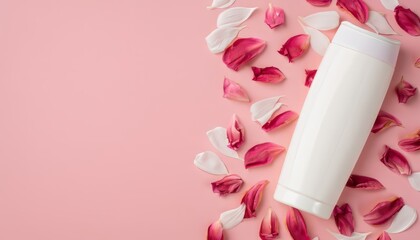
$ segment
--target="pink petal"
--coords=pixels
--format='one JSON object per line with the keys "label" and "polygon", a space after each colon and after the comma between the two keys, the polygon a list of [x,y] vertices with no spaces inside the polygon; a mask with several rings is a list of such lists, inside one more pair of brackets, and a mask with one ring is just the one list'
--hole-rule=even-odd
{"label": "pink petal", "polygon": [[374,225],[379,225],[385,223],[395,215],[404,205],[404,200],[400,197],[390,201],[386,201],[378,203],[370,212],[365,215],[364,216],[364,221],[369,224]]}
{"label": "pink petal", "polygon": [[241,203],[244,203],[246,206],[245,217],[243,218],[247,218],[256,217],[256,211],[260,203],[262,198],[262,194],[265,187],[269,182],[268,180],[263,180],[258,182],[247,191],[243,197]]}
{"label": "pink petal", "polygon": [[376,133],[386,129],[393,126],[400,126],[402,125],[400,121],[397,118],[390,114],[382,110],[381,110],[378,115],[373,127],[371,131],[372,133]]}
{"label": "pink petal", "polygon": [[352,213],[352,210],[349,204],[345,203],[347,204],[343,204],[340,208],[337,204],[333,210],[333,214],[335,221],[336,225],[340,233],[347,236],[351,236],[354,231],[354,221]]}
{"label": "pink petal", "polygon": [[399,141],[398,144],[403,150],[407,152],[411,152],[420,150],[420,130],[417,131],[417,132],[406,138]]}
{"label": "pink petal", "polygon": [[294,240],[310,240],[312,239],[308,236],[307,229],[304,219],[299,210],[295,209],[296,208],[291,208],[287,213],[286,218],[286,222],[288,230],[290,234]]}
{"label": "pink petal", "polygon": [[239,121],[236,115],[237,114],[234,114],[230,123],[227,129],[228,147],[234,150],[236,150],[240,148],[244,142],[244,133],[245,135],[244,129],[242,125]]}
{"label": "pink petal", "polygon": [[346,186],[352,188],[359,188],[367,190],[375,190],[384,189],[384,187],[379,181],[375,179],[370,177],[352,174],[349,178],[347,182]]}
{"label": "pink petal", "polygon": [[318,6],[316,7],[323,6],[329,6],[331,4],[332,0],[305,0],[309,3],[314,6]]}
{"label": "pink petal", "polygon": [[279,234],[279,220],[276,214],[272,210],[270,207],[265,217],[263,219],[261,223],[260,231],[259,235],[262,240],[272,240],[278,238]]}
{"label": "pink petal", "polygon": [[310,39],[309,35],[305,34],[302,34],[291,37],[286,42],[278,52],[282,55],[287,57],[289,60],[289,62],[293,62],[293,61],[304,53],[305,53],[309,46]]}
{"label": "pink petal", "polygon": [[407,82],[402,78],[401,79],[400,83],[396,86],[395,90],[398,97],[399,102],[402,103],[406,103],[410,97],[414,96],[416,92],[417,88],[412,86],[411,84]]}
{"label": "pink petal", "polygon": [[277,68],[272,66],[270,67],[260,68],[256,67],[252,67],[252,70],[254,74],[253,80],[266,83],[277,83],[281,82],[285,79],[285,75]]}
{"label": "pink petal", "polygon": [[411,175],[412,171],[410,166],[406,158],[399,152],[393,149],[386,145],[385,146],[385,151],[383,154],[381,159],[380,159],[382,163],[386,166],[392,171],[399,174],[408,176]]}
{"label": "pink petal", "polygon": [[266,131],[267,132],[269,132],[275,129],[280,127],[285,126],[297,119],[299,115],[296,113],[292,111],[286,111],[282,113],[270,120],[262,126],[262,129]]}
{"label": "pink petal", "polygon": [[270,163],[285,150],[285,148],[279,145],[270,142],[266,142],[264,143],[258,144],[249,149],[246,153],[244,159],[245,168],[247,169],[252,167],[265,165]]}
{"label": "pink petal", "polygon": [[377,240],[391,240],[391,239],[388,233],[384,231],[378,238]]}
{"label": "pink petal", "polygon": [[240,176],[235,174],[231,174],[231,175],[226,176],[219,180],[211,183],[213,192],[218,193],[222,196],[222,195],[226,195],[231,193],[235,193],[239,191],[242,186],[244,182]]}
{"label": "pink petal", "polygon": [[245,102],[249,102],[250,100],[246,92],[240,85],[233,81],[227,78],[225,78],[223,87],[224,93],[223,97],[228,99]]}
{"label": "pink petal", "polygon": [[229,68],[233,70],[238,71],[240,67],[241,67],[250,61],[262,52],[265,48],[266,44],[263,40],[256,38],[239,38],[230,46],[225,50],[223,57],[223,61],[227,66]]}
{"label": "pink petal", "polygon": [[305,86],[310,87],[317,71],[317,69],[311,70],[307,70],[305,69],[306,76],[305,85]]}
{"label": "pink petal", "polygon": [[420,58],[418,58],[415,63],[415,67],[420,68]]}
{"label": "pink petal", "polygon": [[359,22],[364,23],[368,20],[369,16],[369,9],[365,2],[362,0],[337,0],[337,6],[353,15]]}
{"label": "pink petal", "polygon": [[221,221],[216,221],[210,225],[208,229],[207,240],[223,240],[223,228],[220,222]]}
{"label": "pink petal", "polygon": [[408,8],[409,9],[406,9],[401,6],[397,6],[394,10],[395,18],[399,26],[405,31],[409,34],[413,36],[420,36],[420,19],[418,15],[417,15]]}
{"label": "pink petal", "polygon": [[269,7],[266,11],[265,16],[265,23],[272,29],[284,23],[285,19],[285,16],[284,11],[282,8],[274,6],[273,7],[271,3],[269,3]]}

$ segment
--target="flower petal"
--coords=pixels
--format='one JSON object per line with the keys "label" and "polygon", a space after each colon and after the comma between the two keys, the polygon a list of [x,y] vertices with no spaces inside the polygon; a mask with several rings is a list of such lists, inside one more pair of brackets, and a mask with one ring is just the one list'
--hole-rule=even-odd
{"label": "flower petal", "polygon": [[229,229],[234,227],[240,223],[241,223],[244,218],[246,206],[242,203],[239,207],[224,212],[220,214],[219,220],[221,223],[223,227],[223,229]]}
{"label": "flower petal", "polygon": [[408,177],[409,182],[412,188],[416,190],[416,191],[420,191],[420,172],[415,172],[417,173],[413,173],[409,176]]}
{"label": "flower petal", "polygon": [[208,48],[212,53],[219,53],[224,51],[229,45],[237,36],[238,34],[245,26],[241,27],[224,27],[218,28],[213,31],[207,36],[205,40],[206,40]]}
{"label": "flower petal", "polygon": [[319,237],[315,237],[313,238],[311,239],[313,240],[319,240]]}
{"label": "flower petal", "polygon": [[338,240],[365,240],[370,233],[364,233],[352,232],[354,233],[350,236],[346,236],[341,234],[335,233],[330,231],[331,234]]}
{"label": "flower petal", "polygon": [[396,33],[389,24],[384,15],[378,12],[374,11],[369,11],[369,18],[366,23],[366,25],[373,29],[376,33],[387,35],[391,35],[396,34]]}
{"label": "flower petal", "polygon": [[285,150],[285,148],[279,145],[270,142],[266,142],[264,143],[258,144],[249,149],[246,153],[244,159],[245,168],[247,169],[253,167],[265,165],[270,163],[277,157]]}
{"label": "flower petal", "polygon": [[263,219],[261,223],[259,235],[261,239],[262,240],[272,240],[278,238],[279,234],[279,226],[280,226],[278,217],[277,216],[272,210],[270,207],[265,217]]}
{"label": "flower petal", "polygon": [[223,61],[226,65],[228,67],[233,70],[237,71],[244,65],[253,59],[261,53],[265,48],[266,44],[263,40],[256,38],[239,38],[230,46],[225,50],[223,57]]}
{"label": "flower petal", "polygon": [[219,180],[211,183],[213,192],[215,193],[219,193],[221,196],[229,194],[238,192],[241,188],[244,182],[240,176],[236,174],[233,174],[226,176]]}
{"label": "flower petal", "polygon": [[391,233],[399,233],[404,231],[411,227],[415,222],[417,219],[417,213],[415,209],[407,205],[404,205],[396,215],[391,224],[386,231],[386,232]]}
{"label": "flower petal", "polygon": [[386,188],[376,179],[370,177],[353,174],[349,177],[346,186],[352,188],[358,188],[368,190],[377,190]]}
{"label": "flower petal", "polygon": [[324,31],[325,30],[331,30],[337,28],[339,24],[339,18],[340,20],[339,14],[335,11],[323,11],[325,12],[320,12],[313,14],[307,16],[300,19],[304,24],[313,28]]}
{"label": "flower petal", "polygon": [[272,66],[270,67],[260,68],[256,67],[252,67],[252,69],[254,76],[252,80],[267,83],[277,83],[281,82],[285,79],[285,75],[277,68]]}
{"label": "flower petal", "polygon": [[384,223],[391,219],[404,205],[404,200],[400,197],[390,201],[386,201],[378,203],[370,212],[365,215],[364,216],[364,221],[369,224],[374,225],[379,225]]}
{"label": "flower petal", "polygon": [[248,95],[246,92],[240,85],[233,81],[225,77],[223,87],[224,93],[223,97],[228,99],[245,102],[249,102],[250,100]]}
{"label": "flower petal", "polygon": [[412,86],[411,84],[407,82],[402,78],[401,79],[400,83],[396,86],[395,90],[398,97],[399,102],[402,103],[406,103],[410,97],[414,96],[416,92],[417,88]]}
{"label": "flower petal", "polygon": [[230,123],[227,129],[228,147],[234,150],[236,150],[240,148],[244,142],[245,134],[244,129],[242,125],[239,121],[236,115],[237,114],[234,114]]}
{"label": "flower petal", "polygon": [[359,22],[364,23],[368,20],[369,16],[369,11],[368,7],[364,1],[362,0],[337,0],[337,6],[353,15]]}
{"label": "flower petal", "polygon": [[266,131],[267,132],[269,132],[275,129],[280,127],[285,126],[297,119],[299,115],[298,114],[294,112],[289,110],[282,113],[270,120],[262,126],[262,129]]}
{"label": "flower petal", "polygon": [[274,6],[273,7],[271,3],[269,3],[269,6],[265,14],[265,23],[272,29],[278,26],[283,24],[285,20],[285,16],[284,11],[282,8]]}
{"label": "flower petal", "polygon": [[306,70],[305,68],[306,77],[305,82],[305,86],[310,87],[315,76],[317,71],[317,69],[311,70]]}
{"label": "flower petal", "polygon": [[412,172],[411,168],[406,158],[399,152],[393,149],[386,145],[385,146],[385,152],[384,152],[380,161],[392,171],[398,174],[410,176]]}
{"label": "flower petal", "polygon": [[401,6],[397,6],[394,11],[394,15],[397,22],[400,27],[409,34],[413,36],[420,36],[420,19],[418,15],[417,15],[408,8],[409,9],[406,9]]}
{"label": "flower petal", "polygon": [[314,6],[320,7],[321,6],[329,6],[331,4],[332,0],[305,0],[309,3]]}
{"label": "flower petal", "polygon": [[282,96],[276,96],[278,97],[273,97],[264,99],[259,101],[252,104],[250,109],[253,121],[256,121],[263,125],[269,120],[276,110],[277,111],[283,104],[279,102],[279,101]]}
{"label": "flower petal", "polygon": [[335,221],[336,225],[340,233],[347,236],[351,236],[354,231],[354,221],[353,217],[352,210],[349,204],[345,203],[347,204],[343,204],[340,208],[337,204],[333,210],[333,214]]}
{"label": "flower petal", "polygon": [[246,209],[244,218],[247,218],[256,217],[256,211],[260,203],[262,198],[262,194],[265,187],[269,182],[268,180],[263,180],[258,182],[247,191],[243,197],[241,203],[243,203],[246,205]]}
{"label": "flower petal", "polygon": [[380,0],[383,6],[387,9],[393,11],[399,4],[398,0]]}
{"label": "flower petal", "polygon": [[303,217],[299,210],[298,210],[294,208],[290,208],[286,215],[286,223],[288,230],[290,234],[294,240],[308,240],[312,239],[308,236],[307,228]]}
{"label": "flower petal", "polygon": [[228,141],[227,135],[227,131],[225,128],[221,127],[217,127],[213,129],[208,131],[207,134],[208,138],[211,143],[219,152],[228,157],[235,158],[239,159],[238,153],[234,150],[228,147],[229,142]]}
{"label": "flower petal", "polygon": [[220,8],[226,8],[232,5],[235,1],[236,0],[213,0],[212,5],[208,7],[209,9]]}
{"label": "flower petal", "polygon": [[417,132],[406,138],[399,141],[398,144],[403,150],[407,152],[411,152],[420,150],[420,130],[417,131]]}
{"label": "flower petal", "polygon": [[196,167],[208,173],[216,175],[223,175],[228,174],[228,171],[225,165],[221,159],[213,152],[209,151],[205,151],[196,155],[195,160],[194,158],[194,163]]}
{"label": "flower petal", "polygon": [[228,9],[219,14],[218,18],[217,19],[217,27],[228,26],[238,26],[248,19],[257,8],[236,7],[235,7]]}
{"label": "flower petal", "polygon": [[330,43],[330,41],[328,37],[324,34],[318,30],[314,28],[306,26],[302,26],[306,34],[308,34],[310,37],[310,45],[313,50],[318,54],[322,57],[325,53]]}
{"label": "flower petal", "polygon": [[207,240],[223,240],[223,228],[220,222],[221,221],[216,221],[210,225],[208,229]]}
{"label": "flower petal", "polygon": [[282,55],[287,57],[289,60],[289,62],[292,62],[306,52],[309,46],[310,40],[310,36],[306,34],[299,34],[288,39],[282,47],[278,52]]}
{"label": "flower petal", "polygon": [[418,58],[415,63],[415,67],[420,68],[420,58]]}
{"label": "flower petal", "polygon": [[377,240],[391,240],[391,239],[387,232],[384,231],[378,238]]}
{"label": "flower petal", "polygon": [[371,131],[372,133],[376,133],[384,130],[393,126],[400,126],[402,125],[400,121],[397,118],[390,114],[382,110],[380,110],[376,119],[373,127]]}

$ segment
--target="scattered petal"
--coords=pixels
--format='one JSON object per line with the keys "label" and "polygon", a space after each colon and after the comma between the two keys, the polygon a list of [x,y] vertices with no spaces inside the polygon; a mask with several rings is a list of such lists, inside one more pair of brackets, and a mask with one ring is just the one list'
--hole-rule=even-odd
{"label": "scattered petal", "polygon": [[305,0],[309,3],[314,6],[320,7],[323,6],[329,6],[331,4],[332,0]]}
{"label": "scattered petal", "polygon": [[249,102],[250,100],[248,95],[246,92],[240,85],[233,81],[225,77],[223,87],[224,93],[223,97],[228,99],[245,102]]}
{"label": "scattered petal", "polygon": [[223,228],[220,221],[216,221],[210,225],[208,229],[207,240],[223,240]]}
{"label": "scattered petal", "polygon": [[373,29],[376,33],[387,35],[391,35],[396,34],[396,33],[389,24],[384,15],[378,12],[374,11],[369,11],[369,18],[366,23],[366,25]]}
{"label": "scattered petal", "polygon": [[396,215],[388,229],[387,228],[386,232],[391,233],[399,233],[404,231],[411,227],[415,222],[417,219],[417,213],[415,209],[407,205],[404,205],[401,209]]}
{"label": "scattered petal", "polygon": [[368,7],[364,1],[362,0],[337,0],[337,6],[353,15],[358,21],[365,24],[369,17],[369,11]]}
{"label": "scattered petal", "polygon": [[312,239],[308,236],[307,228],[303,217],[299,210],[298,210],[294,208],[290,208],[286,216],[286,223],[288,230],[290,234],[294,240],[308,240]]}
{"label": "scattered petal", "polygon": [[391,239],[387,232],[384,231],[378,238],[377,240],[391,240]]}
{"label": "scattered petal", "polygon": [[211,183],[213,192],[215,193],[219,193],[221,196],[229,194],[238,192],[241,188],[244,182],[240,176],[236,174],[233,174],[226,176],[219,180]]}
{"label": "scattered petal", "polygon": [[386,166],[392,171],[398,174],[410,176],[412,172],[411,168],[406,158],[399,152],[393,149],[386,145],[385,146],[385,151],[383,154],[381,159],[380,159],[382,163]]}
{"label": "scattered petal", "polygon": [[364,216],[364,221],[369,224],[374,225],[379,225],[385,223],[393,217],[404,205],[404,200],[400,197],[390,201],[386,201],[378,203],[370,212],[365,215]]}
{"label": "scattered petal", "polygon": [[244,27],[224,27],[218,28],[213,31],[207,36],[205,40],[206,40],[208,48],[212,53],[219,53],[224,51],[229,45],[237,36],[240,31],[246,27],[242,26]]}
{"label": "scattered petal", "polygon": [[370,177],[352,174],[349,178],[347,182],[346,186],[352,188],[358,188],[368,190],[377,190],[386,188],[376,179]]}
{"label": "scattered petal", "polygon": [[235,1],[236,0],[213,0],[212,5],[208,7],[209,9],[220,8],[226,8],[232,5]]}
{"label": "scattered petal", "polygon": [[245,134],[244,129],[242,125],[239,121],[236,115],[237,114],[234,114],[230,123],[227,129],[228,147],[234,150],[236,150],[240,148],[244,142]]}
{"label": "scattered petal", "polygon": [[397,6],[394,11],[395,15],[394,15],[397,22],[400,27],[409,34],[413,36],[420,36],[420,19],[418,15],[417,15],[408,8],[409,9],[406,9],[401,6]]}
{"label": "scattered petal", "polygon": [[261,223],[259,235],[261,239],[262,240],[272,240],[278,238],[279,234],[279,226],[280,228],[279,220],[276,214],[272,210],[270,207],[265,217],[263,219]]}
{"label": "scattered petal", "polygon": [[282,96],[276,96],[278,97],[273,97],[264,99],[259,101],[252,104],[250,109],[253,121],[256,121],[263,125],[269,120],[276,110],[277,111],[283,104],[279,102],[279,101]]}
{"label": "scattered petal", "polygon": [[365,240],[370,233],[364,233],[352,232],[354,233],[350,236],[346,236],[338,233],[330,232],[337,240]]}
{"label": "scattered petal", "polygon": [[317,71],[317,69],[311,70],[306,70],[305,68],[306,77],[305,82],[305,86],[310,87],[315,76]]}
{"label": "scattered petal", "polygon": [[254,76],[252,80],[267,83],[277,83],[281,82],[286,78],[285,75],[277,68],[272,66],[270,67],[260,68],[256,67],[252,67],[252,69]]}
{"label": "scattered petal", "polygon": [[229,229],[234,227],[240,223],[241,223],[244,218],[246,206],[242,203],[240,206],[234,209],[229,210],[220,214],[219,220],[221,223],[223,227],[223,229]]}
{"label": "scattered petal", "polygon": [[399,102],[402,103],[406,103],[410,97],[414,96],[416,92],[417,88],[413,86],[402,78],[401,79],[400,83],[396,86],[395,90],[398,97]]}
{"label": "scattered petal", "polygon": [[306,34],[299,34],[288,39],[282,47],[278,52],[282,55],[287,57],[289,60],[289,62],[293,62],[296,58],[300,57],[301,55],[305,53],[309,46],[310,40],[310,36]]}
{"label": "scattered petal", "polygon": [[216,175],[223,175],[228,174],[228,171],[225,165],[221,159],[213,152],[209,151],[205,151],[196,155],[195,160],[194,158],[194,163],[196,167],[208,173]]}
{"label": "scattered petal", "polygon": [[407,152],[411,152],[420,150],[420,130],[417,131],[417,132],[406,138],[399,141],[398,144],[403,150]]}
{"label": "scattered petal", "polygon": [[272,29],[278,26],[283,24],[285,21],[285,16],[284,11],[282,8],[274,6],[273,7],[271,3],[269,3],[269,7],[266,11],[265,16],[265,23]]}
{"label": "scattered petal", "polygon": [[354,231],[354,221],[353,217],[352,210],[349,204],[345,203],[347,204],[343,204],[340,208],[337,204],[333,210],[333,214],[335,221],[336,225],[340,233],[347,236],[351,236]]}
{"label": "scattered petal", "polygon": [[400,121],[397,118],[390,114],[382,110],[380,110],[377,117],[373,127],[371,131],[372,133],[376,133],[384,130],[393,126],[400,126],[402,125]]}
{"label": "scattered petal", "polygon": [[330,43],[330,41],[328,37],[324,34],[318,30],[314,28],[306,26],[302,26],[306,34],[308,34],[310,37],[310,45],[313,50],[318,54],[322,57],[325,53]]}
{"label": "scattered petal", "polygon": [[319,238],[317,237],[315,237],[311,240],[319,240]]}
{"label": "scattered petal", "polygon": [[409,176],[408,177],[409,182],[412,187],[413,188],[417,191],[420,191],[420,172],[415,172],[417,173],[414,173]]}
{"label": "scattered petal", "polygon": [[243,203],[246,205],[246,209],[244,218],[247,218],[256,217],[256,211],[260,203],[262,198],[262,194],[265,187],[269,182],[268,180],[263,180],[258,182],[247,191],[243,197],[241,203]]}
{"label": "scattered petal", "polygon": [[298,118],[299,115],[298,114],[294,112],[289,110],[282,113],[270,120],[262,126],[262,129],[266,131],[267,132],[269,132],[275,129],[280,127],[285,126],[294,121]]}
{"label": "scattered petal", "polygon": [[415,63],[415,67],[420,68],[420,58],[418,58]]}
{"label": "scattered petal", "polygon": [[266,44],[263,40],[256,38],[239,38],[230,46],[225,50],[223,57],[223,61],[226,65],[228,67],[233,70],[237,71],[244,65],[253,59],[261,53],[265,48]]}
{"label": "scattered petal", "polygon": [[398,0],[380,0],[383,6],[387,9],[393,11],[399,4]]}
{"label": "scattered petal", "polygon": [[213,129],[208,131],[207,134],[208,138],[211,143],[219,152],[228,157],[235,158],[239,159],[238,153],[234,150],[228,147],[229,142],[228,141],[227,135],[227,131],[225,128],[221,127],[217,127]]}
{"label": "scattered petal", "polygon": [[248,19],[257,8],[236,7],[235,7],[228,9],[219,14],[218,18],[217,19],[217,27],[232,26],[238,26]]}
{"label": "scattered petal", "polygon": [[339,24],[339,18],[340,20],[339,14],[335,11],[323,11],[325,12],[320,12],[306,16],[307,17],[300,18],[301,21],[306,25],[321,31],[327,30],[331,30],[337,28]]}
{"label": "scattered petal", "polygon": [[245,168],[247,169],[253,167],[265,165],[270,163],[277,157],[285,150],[285,148],[279,145],[270,142],[266,142],[264,143],[258,144],[249,149],[246,153],[244,159]]}

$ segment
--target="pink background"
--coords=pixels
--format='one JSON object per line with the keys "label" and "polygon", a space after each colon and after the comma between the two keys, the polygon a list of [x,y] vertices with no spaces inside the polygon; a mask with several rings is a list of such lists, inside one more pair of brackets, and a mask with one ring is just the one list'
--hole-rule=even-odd
{"label": "pink background", "polygon": [[[208,225],[218,218],[219,214],[238,205],[244,192],[258,180],[270,179],[257,218],[247,220],[225,233],[227,239],[257,239],[261,219],[270,205],[281,219],[281,239],[291,239],[283,222],[287,207],[273,200],[272,195],[285,154],[268,166],[246,170],[239,160],[223,158],[231,173],[239,173],[246,182],[240,193],[221,198],[211,191],[210,182],[220,179],[196,169],[192,162],[198,151],[214,150],[206,138],[206,131],[217,126],[227,126],[232,114],[236,112],[246,129],[247,141],[240,154],[253,145],[265,141],[272,141],[287,147],[295,125],[267,134],[259,129],[259,125],[251,121],[248,104],[229,101],[221,97],[223,76],[227,76],[245,87],[253,100],[284,94],[289,109],[299,112],[308,89],[304,85],[304,69],[316,69],[322,58],[311,51],[291,65],[276,52],[289,36],[302,33],[296,17],[330,9],[337,10],[335,3],[327,8],[316,8],[303,1],[272,1],[286,10],[286,25],[271,31],[263,22],[267,1],[236,0],[235,6],[261,7],[248,21],[240,36],[260,37],[268,41],[268,49],[252,64],[258,66],[278,66],[288,78],[279,85],[266,85],[251,81],[252,74],[248,66],[235,73],[225,67],[219,55],[210,54],[203,38],[215,28],[216,17],[220,10],[207,10],[210,0],[185,1],[74,0],[4,1],[0,2],[0,239],[19,240],[174,239],[204,239]],[[375,239],[386,226],[372,227],[363,222],[361,216],[378,202],[397,195],[403,197],[408,204],[420,210],[420,194],[411,189],[406,179],[389,171],[378,161],[385,143],[397,148],[397,140],[419,127],[418,112],[420,105],[418,95],[406,105],[398,104],[393,90],[402,75],[411,83],[418,85],[420,70],[412,65],[420,54],[419,39],[408,35],[397,26],[391,12],[382,7],[378,0],[366,0],[370,8],[387,14],[390,23],[400,35],[392,37],[403,41],[397,69],[383,108],[398,117],[405,124],[371,136],[354,172],[379,179],[387,187],[386,191],[372,192],[345,189],[339,203],[349,202],[356,216],[356,231],[373,233],[368,239]],[[322,239],[332,239],[325,228],[337,231],[333,220],[324,221],[304,213],[311,236],[318,236]],[[403,234],[391,235],[395,239],[418,239],[420,228],[418,223]],[[420,171],[419,153],[405,153],[415,171]],[[420,7],[415,0],[399,0],[419,15]],[[356,22],[345,13],[339,11],[342,18]]]}

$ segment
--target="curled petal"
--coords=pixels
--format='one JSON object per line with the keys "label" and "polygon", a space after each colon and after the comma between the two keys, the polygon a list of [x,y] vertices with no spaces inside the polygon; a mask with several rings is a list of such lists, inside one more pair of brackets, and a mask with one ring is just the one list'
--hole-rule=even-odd
{"label": "curled petal", "polygon": [[232,41],[236,38],[239,33],[244,27],[220,27],[222,28],[217,28],[208,35],[205,39],[209,50],[213,53],[218,53],[223,52]]}
{"label": "curled petal", "polygon": [[420,68],[420,58],[418,58],[415,63],[415,67]]}
{"label": "curled petal", "polygon": [[392,11],[399,5],[399,1],[397,0],[380,0],[383,6],[387,9]]}
{"label": "curled petal", "polygon": [[420,150],[420,130],[417,131],[417,132],[411,135],[406,138],[399,141],[398,144],[403,150],[407,152],[411,152]]}
{"label": "curled petal", "polygon": [[380,159],[382,163],[386,166],[392,171],[399,174],[408,176],[411,175],[412,171],[410,166],[406,158],[399,152],[393,149],[386,145],[385,147],[385,151],[383,154],[381,159]]}
{"label": "curled petal", "polygon": [[223,229],[229,229],[234,227],[240,223],[244,218],[245,211],[246,207],[245,204],[242,203],[239,207],[224,212],[220,214],[219,221],[221,222]]}
{"label": "curled petal", "polygon": [[207,236],[207,240],[223,240],[223,229],[222,225],[220,221],[216,221],[209,226]]}
{"label": "curled petal", "polygon": [[409,176],[408,177],[409,182],[412,188],[416,190],[416,191],[420,191],[420,172],[415,172],[417,173],[413,173]]}
{"label": "curled petal", "polygon": [[259,235],[262,240],[272,240],[278,238],[279,234],[279,220],[276,214],[272,210],[270,207],[265,217],[263,219],[261,223],[260,231]]}
{"label": "curled petal", "polygon": [[285,150],[285,148],[279,145],[270,142],[266,142],[264,143],[258,144],[249,149],[246,153],[244,159],[245,168],[247,169],[253,167],[265,165],[270,163]]}
{"label": "curled petal", "polygon": [[294,121],[298,118],[298,114],[292,111],[285,111],[267,122],[267,123],[262,126],[262,129],[266,131],[267,132],[269,132],[275,129],[280,127],[285,126]]}
{"label": "curled petal", "polygon": [[413,208],[407,205],[404,205],[399,211],[396,215],[388,229],[387,228],[386,232],[391,233],[399,233],[404,231],[411,227],[415,222],[417,219],[417,214],[416,209]]}
{"label": "curled petal", "polygon": [[267,98],[259,101],[252,104],[250,109],[253,121],[256,121],[263,125],[269,120],[276,110],[277,111],[283,104],[279,102],[279,101],[282,96],[277,96],[275,97]]}
{"label": "curled petal", "polygon": [[373,127],[371,131],[372,133],[376,133],[384,130],[390,127],[395,126],[400,126],[402,125],[400,121],[397,118],[390,114],[382,110],[380,110],[376,119]]}
{"label": "curled petal", "polygon": [[217,19],[217,26],[218,28],[222,27],[231,26],[231,27],[238,26],[248,19],[257,8],[236,7],[235,7],[222,11],[224,12],[220,13]]}
{"label": "curled petal", "polygon": [[377,33],[387,35],[391,35],[396,34],[396,33],[389,24],[384,15],[378,12],[374,11],[370,11],[369,14],[369,18],[365,25],[367,25],[371,28]]}
{"label": "curled petal", "polygon": [[240,159],[238,153],[234,150],[228,147],[229,142],[227,136],[227,131],[225,128],[221,127],[217,127],[213,129],[208,131],[207,134],[208,138],[210,142],[219,152],[228,157]]}
{"label": "curled petal", "polygon": [[305,68],[306,77],[305,82],[305,86],[310,87],[315,76],[317,71],[317,69],[313,70],[306,70]]}
{"label": "curled petal", "polygon": [[236,0],[213,0],[212,5],[208,7],[209,9],[220,8],[226,8],[232,5],[235,1]]}
{"label": "curled petal", "polygon": [[391,240],[391,239],[388,233],[384,231],[378,238],[377,240]]}
{"label": "curled petal", "polygon": [[286,216],[286,223],[288,230],[290,234],[294,240],[311,240],[311,239],[308,234],[306,224],[302,215],[299,210],[298,210],[294,208],[290,208]]}
{"label": "curled petal", "polygon": [[265,48],[266,42],[260,39],[256,38],[239,38],[230,46],[225,50],[223,57],[223,61],[227,67],[233,70],[237,71],[244,65],[253,59],[261,53]]}
{"label": "curled petal", "polygon": [[211,183],[213,192],[218,193],[222,196],[222,195],[226,195],[231,193],[235,193],[239,191],[242,186],[244,182],[240,176],[236,174],[233,174],[226,176],[219,180]]}
{"label": "curled petal", "polygon": [[201,153],[197,154],[194,160],[194,165],[198,168],[208,173],[216,175],[223,175],[228,174],[228,171],[223,161],[213,152],[209,151],[206,151]]}
{"label": "curled petal", "polygon": [[234,114],[230,123],[227,129],[228,147],[234,150],[236,150],[240,148],[244,142],[244,136],[245,134],[244,129],[242,125],[239,121],[236,115],[237,114]]}
{"label": "curled petal", "polygon": [[364,1],[362,0],[338,0],[337,2],[337,6],[353,15],[359,22],[364,23],[368,20],[369,16],[369,11],[368,7]]}
{"label": "curled petal", "polygon": [[320,12],[309,15],[300,19],[304,24],[313,28],[324,31],[327,30],[331,30],[337,28],[339,24],[339,14],[335,11],[323,11],[325,12]]}
{"label": "curled petal", "polygon": [[284,23],[285,19],[285,16],[284,11],[282,8],[274,6],[273,7],[271,3],[269,3],[269,7],[266,11],[265,16],[265,23],[272,29]]}
{"label": "curled petal", "polygon": [[374,225],[378,225],[382,224],[386,222],[394,216],[404,205],[404,200],[400,197],[390,201],[386,201],[378,203],[370,212],[365,215],[364,216],[364,221],[369,224]]}
{"label": "curled petal", "polygon": [[346,186],[352,188],[358,188],[368,190],[375,190],[384,189],[384,187],[379,181],[375,179],[370,177],[352,174],[349,178],[347,182]]}
{"label": "curled petal", "polygon": [[314,6],[320,7],[325,6],[329,6],[331,4],[332,0],[305,0],[309,3]]}
{"label": "curled petal", "polygon": [[420,19],[418,15],[417,15],[408,8],[408,9],[404,8],[401,6],[397,6],[394,10],[395,18],[399,26],[405,31],[409,34],[413,36],[420,36]]}
{"label": "curled petal", "polygon": [[281,82],[285,79],[285,75],[277,68],[272,66],[270,67],[260,68],[256,67],[252,67],[252,69],[254,76],[252,80],[267,83],[277,83]]}
{"label": "curled petal", "polygon": [[333,214],[335,221],[336,225],[340,233],[347,236],[351,236],[354,231],[354,221],[352,213],[352,210],[349,204],[345,203],[347,204],[343,204],[340,208],[337,204],[333,210]]}
{"label": "curled petal", "polygon": [[323,56],[325,53],[330,43],[330,41],[328,37],[323,33],[316,29],[308,26],[302,26],[306,34],[310,35],[310,43],[311,49],[321,56]]}
{"label": "curled petal", "polygon": [[246,92],[240,85],[233,81],[225,77],[223,87],[224,93],[223,97],[228,99],[245,102],[249,102],[250,101],[249,97]]}
{"label": "curled petal", "polygon": [[365,240],[370,233],[361,233],[355,232],[350,236],[346,236],[341,234],[335,233],[330,231],[331,234],[338,240]]}
{"label": "curled petal", "polygon": [[306,34],[300,34],[289,38],[278,52],[282,55],[287,57],[289,60],[289,62],[292,62],[306,52],[309,46],[310,40],[310,36]]}
{"label": "curled petal", "polygon": [[401,79],[400,83],[396,86],[395,90],[398,97],[399,102],[402,103],[406,103],[410,97],[414,96],[416,92],[417,88],[412,86],[411,84],[407,82],[402,78]]}
{"label": "curled petal", "polygon": [[243,197],[241,203],[244,203],[246,206],[245,214],[244,218],[247,218],[256,217],[256,211],[260,203],[262,198],[262,194],[265,187],[269,182],[270,181],[264,180],[258,182],[247,191]]}

